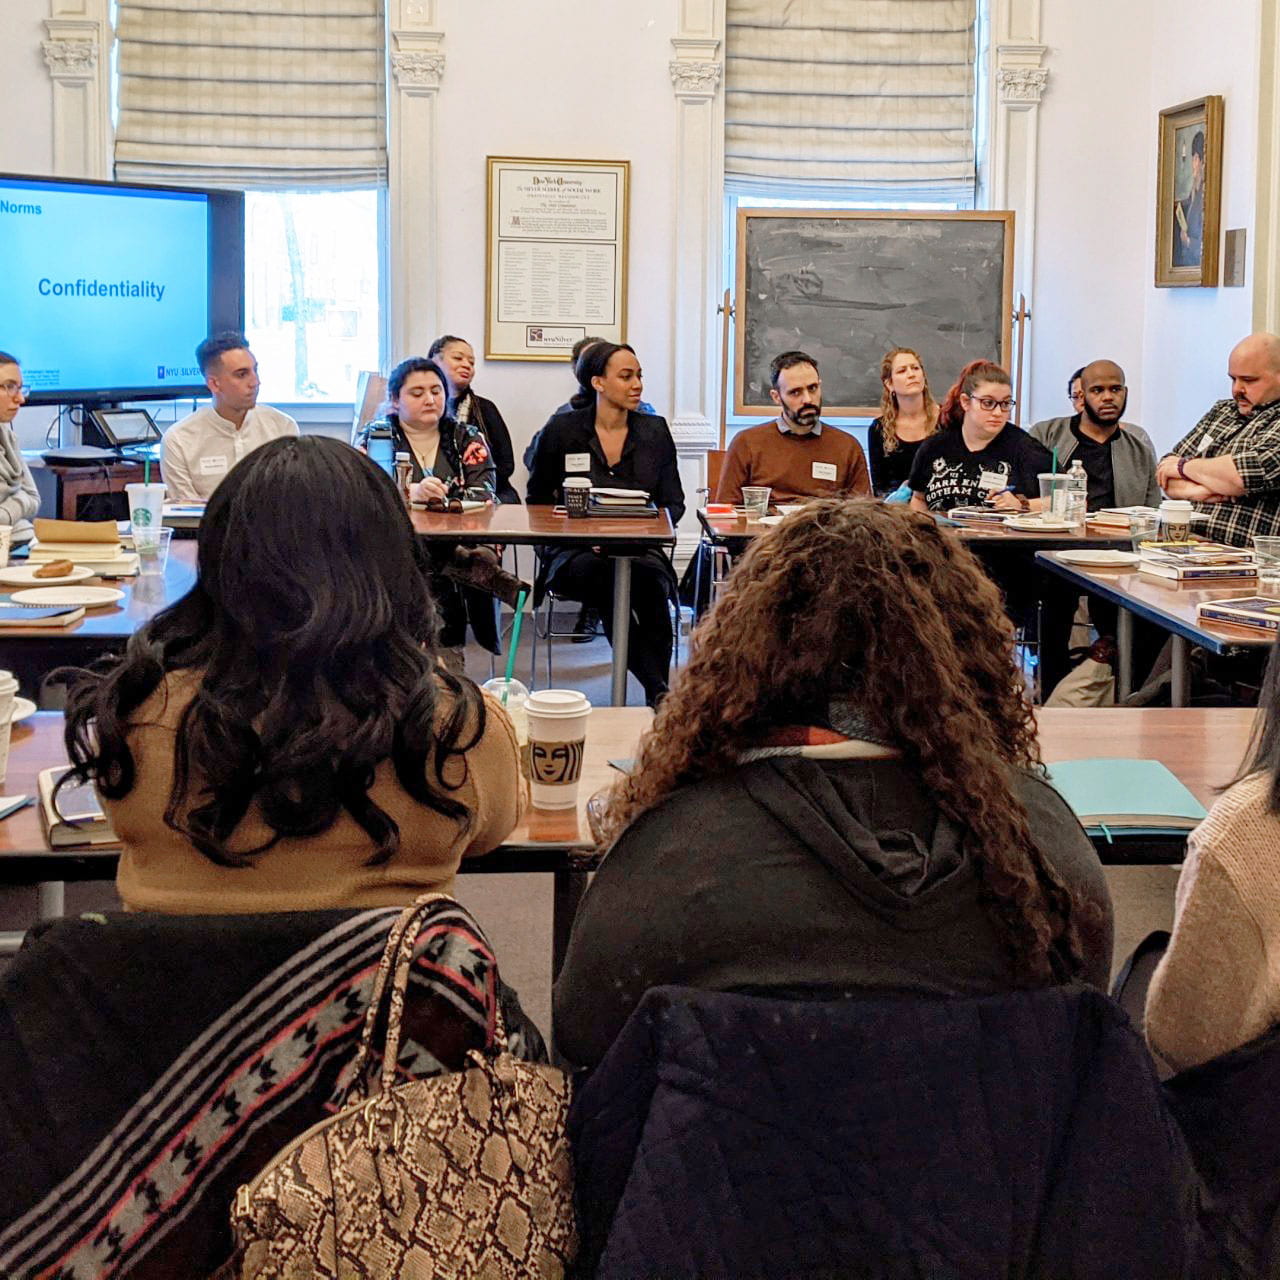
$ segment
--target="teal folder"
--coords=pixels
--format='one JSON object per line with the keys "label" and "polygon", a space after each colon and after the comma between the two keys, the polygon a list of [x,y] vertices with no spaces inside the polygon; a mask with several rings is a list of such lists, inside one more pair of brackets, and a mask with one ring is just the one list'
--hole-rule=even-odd
{"label": "teal folder", "polygon": [[1206,810],[1189,790],[1162,762],[1156,760],[1111,758],[1058,762],[1049,767],[1049,780],[1067,802],[1089,834],[1149,836],[1190,832],[1206,815]]}

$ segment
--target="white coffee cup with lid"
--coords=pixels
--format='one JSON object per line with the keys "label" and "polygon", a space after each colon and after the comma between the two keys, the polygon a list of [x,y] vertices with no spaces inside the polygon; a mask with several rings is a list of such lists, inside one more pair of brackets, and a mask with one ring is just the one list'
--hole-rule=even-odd
{"label": "white coffee cup with lid", "polygon": [[1194,505],[1190,500],[1164,499],[1159,508],[1159,536],[1161,541],[1185,541],[1189,536]]}
{"label": "white coffee cup with lid", "polygon": [[576,808],[584,754],[587,723],[592,707],[586,696],[576,690],[550,689],[532,692],[525,705],[529,736],[531,796],[534,807],[546,809]]}

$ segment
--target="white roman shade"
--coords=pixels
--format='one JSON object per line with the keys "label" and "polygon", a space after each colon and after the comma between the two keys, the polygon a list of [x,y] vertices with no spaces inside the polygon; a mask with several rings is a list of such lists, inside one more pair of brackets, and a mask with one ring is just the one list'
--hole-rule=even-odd
{"label": "white roman shade", "polygon": [[115,152],[117,178],[217,186],[317,188],[377,184],[386,181],[386,151],[383,0],[232,0],[214,5],[207,0],[121,0],[118,7],[119,113]]}
{"label": "white roman shade", "polygon": [[762,179],[778,190],[790,186],[850,197],[947,198],[972,195],[975,173],[976,0],[727,0],[725,167],[730,189],[759,189]]}

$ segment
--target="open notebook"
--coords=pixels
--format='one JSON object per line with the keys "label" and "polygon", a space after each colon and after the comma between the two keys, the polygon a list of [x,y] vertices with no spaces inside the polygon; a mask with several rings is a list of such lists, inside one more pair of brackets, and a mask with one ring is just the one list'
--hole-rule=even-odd
{"label": "open notebook", "polygon": [[1158,836],[1191,831],[1206,815],[1206,810],[1180,780],[1159,760],[1101,758],[1060,762],[1049,765],[1049,780],[1066,800],[1090,835]]}

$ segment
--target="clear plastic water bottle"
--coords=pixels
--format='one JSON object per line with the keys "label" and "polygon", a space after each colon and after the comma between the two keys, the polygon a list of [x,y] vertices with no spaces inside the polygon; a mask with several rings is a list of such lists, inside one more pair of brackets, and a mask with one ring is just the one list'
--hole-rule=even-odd
{"label": "clear plastic water bottle", "polygon": [[1087,508],[1087,500],[1088,478],[1081,461],[1077,459],[1071,463],[1067,479],[1064,519],[1076,526],[1084,524]]}

